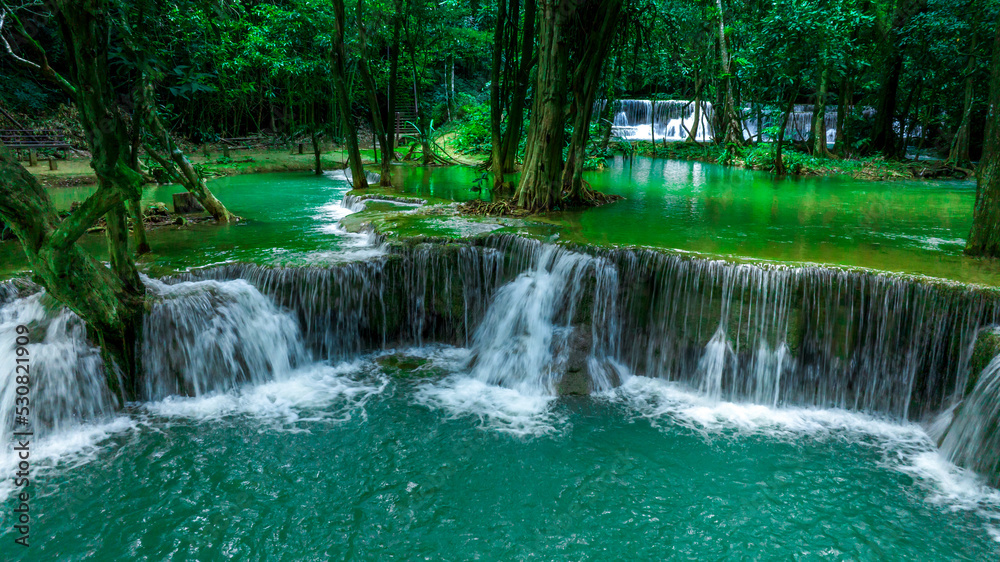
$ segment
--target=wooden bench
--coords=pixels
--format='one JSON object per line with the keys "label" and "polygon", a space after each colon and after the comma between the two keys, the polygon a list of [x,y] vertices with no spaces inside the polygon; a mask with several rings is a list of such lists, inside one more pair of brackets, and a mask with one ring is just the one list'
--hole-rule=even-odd
{"label": "wooden bench", "polygon": [[61,156],[65,158],[65,152],[72,148],[62,130],[52,129],[5,129],[0,131],[0,143],[7,148],[14,150],[15,154],[20,158],[22,153],[26,151],[28,155],[28,159],[32,160],[35,154],[40,150],[49,150],[61,152]]}

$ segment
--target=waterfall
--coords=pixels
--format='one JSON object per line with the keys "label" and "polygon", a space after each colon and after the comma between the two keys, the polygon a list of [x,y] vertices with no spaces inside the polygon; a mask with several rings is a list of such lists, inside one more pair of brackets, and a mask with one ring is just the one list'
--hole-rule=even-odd
{"label": "waterfall", "polygon": [[[144,280],[154,302],[144,322],[142,349],[145,377],[140,398],[151,401],[176,394],[197,396],[231,389],[242,383],[258,383],[287,375],[292,368],[311,359],[303,346],[297,321],[245,281],[208,281],[167,284],[148,278]],[[116,400],[107,388],[104,365],[98,349],[87,341],[85,326],[77,315],[51,301],[43,291],[0,306],[0,356],[15,357],[17,325],[29,326],[30,388],[35,437],[62,430],[86,421],[110,416],[116,409]],[[0,372],[0,439],[10,440],[17,394],[14,361],[7,361]]]}
{"label": "waterfall", "polygon": [[[654,136],[656,140],[681,141],[687,140],[695,123],[695,107],[693,101],[676,101],[620,100],[614,115],[612,131],[616,136],[629,140],[652,140]],[[712,108],[711,103],[702,101],[700,114],[697,126],[697,139],[702,142],[710,141],[712,136],[711,130]],[[600,115],[599,107],[595,114]],[[599,100],[598,104],[605,103]]]}
{"label": "waterfall", "polygon": [[25,369],[17,370],[16,356],[17,336],[16,327],[21,325],[29,327],[27,350],[27,372],[29,376],[30,427],[37,436],[71,427],[81,420],[97,418],[114,410],[115,400],[107,389],[103,364],[99,351],[86,340],[86,328],[78,316],[54,303],[44,293],[40,292],[0,306],[0,356],[6,358],[0,369],[0,443],[10,443],[13,431],[26,431],[28,427],[14,425],[18,383],[16,376],[24,373]]}
{"label": "waterfall", "polygon": [[990,291],[904,279],[887,275],[812,267],[770,267],[686,258],[645,250],[608,252],[608,256],[618,264],[621,289],[620,300],[623,340],[622,361],[635,373],[682,382],[724,399],[778,405],[808,405],[866,411],[915,420],[941,410],[964,388],[971,345],[980,326],[994,322],[998,312],[997,297]]}
{"label": "waterfall", "polygon": [[341,206],[352,213],[360,212],[365,210],[367,197],[345,194]]}
{"label": "waterfall", "polygon": [[[838,407],[902,419],[922,419],[949,408],[966,390],[972,344],[981,328],[999,320],[997,293],[986,289],[868,272],[809,267],[766,266],[690,258],[650,250],[566,248],[509,235],[492,235],[468,241],[390,242],[377,258],[318,267],[289,268],[234,264],[195,270],[170,278],[146,280],[152,304],[145,322],[143,399],[159,399],[172,394],[203,395],[286,377],[292,370],[315,361],[338,361],[385,349],[441,343],[467,348],[472,359],[467,375],[478,383],[549,400],[557,394],[583,394],[610,389],[633,375],[665,379],[700,391],[707,399],[784,406]],[[43,291],[31,294],[6,284],[0,312],[0,351],[12,357],[16,324],[30,325],[37,398],[46,402],[44,426],[55,428],[112,413],[115,404],[107,391],[99,353],[87,341],[82,324],[74,314],[49,303]],[[972,395],[958,412],[948,442],[979,440],[961,421],[964,416],[991,417],[989,396],[999,384],[993,372],[982,374]],[[0,415],[6,416],[2,431],[9,433],[14,389],[10,364],[0,379]]]}
{"label": "waterfall", "polygon": [[[602,259],[546,245],[540,248],[532,266],[497,291],[473,338],[474,357],[472,375],[487,383],[513,388],[526,395],[553,395],[567,370],[592,372],[587,378],[594,378],[593,389],[600,390],[611,388],[615,374],[606,364],[609,356],[617,349],[617,334],[613,326],[602,326],[602,320],[612,320],[617,289],[614,277],[614,269]],[[577,317],[578,310],[590,302],[595,309],[589,325]]]}
{"label": "waterfall", "polygon": [[941,416],[945,420],[951,416],[951,421],[941,441],[941,449],[949,459],[956,464],[973,469],[987,476],[992,486],[1000,486],[1000,354],[996,354],[980,372],[972,389],[961,403],[956,406],[950,416]]}
{"label": "waterfall", "polygon": [[159,300],[145,317],[143,354],[146,382],[144,399],[158,400],[175,394],[197,396],[216,391],[225,391],[245,383],[259,383],[286,376],[295,367],[308,359],[296,321],[248,283],[242,280],[192,282],[169,285],[147,278],[143,282]]}
{"label": "waterfall", "polygon": [[[349,167],[339,170],[335,170],[323,173],[328,177],[345,181],[353,186],[353,176]],[[365,176],[369,185],[377,185],[381,180],[381,176],[379,173],[365,170]]]}
{"label": "waterfall", "polygon": [[[694,100],[618,100],[612,130],[615,135],[627,140],[686,141],[694,123]],[[814,106],[805,104],[794,104],[786,129],[786,139],[804,141],[811,135]],[[760,124],[748,105],[742,112],[745,117],[743,125],[744,138],[755,138],[766,128],[779,125],[783,117],[782,111],[770,110],[762,112]],[[713,138],[713,110],[710,102],[702,101],[696,140],[709,143]],[[828,144],[836,142],[836,129],[837,115],[836,108],[828,108],[824,115],[824,134]],[[604,100],[598,100],[594,115],[599,115]],[[765,135],[763,140],[773,140]]]}

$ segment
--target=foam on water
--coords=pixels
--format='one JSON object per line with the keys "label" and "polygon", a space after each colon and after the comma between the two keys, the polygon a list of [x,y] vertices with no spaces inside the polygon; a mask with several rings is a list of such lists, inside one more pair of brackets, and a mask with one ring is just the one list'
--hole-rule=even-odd
{"label": "foam on water", "polygon": [[273,427],[296,428],[295,423],[311,421],[346,421],[359,412],[363,415],[366,402],[386,389],[389,379],[382,377],[359,379],[354,376],[367,370],[363,363],[356,361],[333,366],[312,364],[299,369],[286,378],[256,385],[246,386],[231,392],[220,392],[198,397],[171,396],[159,401],[142,404],[142,410],[154,416],[169,418],[180,418],[198,421],[215,421],[235,416],[247,416],[271,423]]}
{"label": "foam on water", "polygon": [[973,471],[956,466],[944,457],[924,428],[914,423],[895,421],[840,409],[799,408],[791,407],[774,408],[757,404],[743,404],[713,399],[680,384],[641,376],[629,376],[618,389],[594,396],[625,405],[634,411],[636,416],[650,420],[653,425],[662,427],[679,426],[694,430],[708,439],[730,439],[755,434],[771,439],[796,441],[805,437],[816,440],[839,439],[876,448],[881,452],[883,466],[913,476],[929,501],[941,505],[944,509],[973,511],[988,521],[1000,520],[1000,491],[989,486]]}
{"label": "foam on water", "polygon": [[[109,448],[108,440],[112,437],[139,429],[140,425],[135,419],[127,416],[120,416],[101,422],[81,423],[31,441],[31,480],[37,482],[38,478],[55,469],[63,470],[78,467],[94,460]],[[0,481],[0,502],[4,501],[16,490],[11,477],[19,460],[11,448],[16,443],[11,443],[0,450],[0,474],[5,475]]]}
{"label": "foam on water", "polygon": [[519,436],[532,436],[537,437],[558,432],[564,428],[566,423],[565,417],[554,411],[552,407],[556,397],[550,395],[524,394],[515,389],[496,386],[472,376],[461,374],[453,374],[441,380],[420,384],[415,391],[415,402],[433,409],[442,409],[450,413],[452,419],[468,416],[479,418],[481,428],[494,430]]}

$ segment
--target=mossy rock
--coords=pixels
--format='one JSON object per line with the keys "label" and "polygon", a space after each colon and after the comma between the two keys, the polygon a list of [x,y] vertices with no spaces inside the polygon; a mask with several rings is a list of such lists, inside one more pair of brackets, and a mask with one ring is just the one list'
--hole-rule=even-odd
{"label": "mossy rock", "polygon": [[965,390],[965,395],[968,395],[974,388],[983,369],[998,355],[1000,355],[1000,328],[993,327],[982,329],[978,335],[974,345],[969,365],[969,378]]}
{"label": "mossy rock", "polygon": [[427,364],[429,360],[425,358],[411,356],[400,354],[393,354],[380,357],[375,360],[385,371],[386,373],[395,378],[401,378],[405,379],[429,376],[431,372],[419,369]]}
{"label": "mossy rock", "polygon": [[591,379],[589,373],[585,370],[578,370],[576,371],[567,371],[557,385],[557,393],[563,396],[567,395],[574,396],[585,396],[590,394],[591,390]]}

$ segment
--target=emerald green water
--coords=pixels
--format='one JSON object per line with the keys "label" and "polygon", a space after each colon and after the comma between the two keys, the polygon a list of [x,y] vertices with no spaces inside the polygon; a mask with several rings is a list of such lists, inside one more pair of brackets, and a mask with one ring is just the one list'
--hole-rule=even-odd
{"label": "emerald green water", "polygon": [[525,396],[477,382],[455,370],[456,349],[414,350],[435,359],[420,373],[430,380],[392,378],[368,360],[335,367],[311,366],[285,380],[227,395],[175,399],[135,406],[118,420],[62,437],[51,450],[95,443],[44,468],[34,485],[32,548],[11,547],[12,533],[5,522],[0,535],[6,560],[229,560],[429,559],[436,560],[581,560],[695,558],[699,559],[994,560],[1000,546],[992,538],[982,510],[997,506],[997,493],[939,467],[925,435],[917,426],[891,424],[842,411],[792,410],[710,403],[669,384],[638,377],[612,395],[558,400]]}
{"label": "emerald green water", "polygon": [[970,228],[975,197],[974,181],[916,181],[873,182],[839,178],[805,178],[776,180],[769,174],[700,163],[641,158],[628,165],[619,158],[609,169],[585,176],[596,189],[625,196],[625,201],[579,213],[567,213],[561,218],[571,232],[568,237],[576,241],[605,244],[653,246],[713,255],[852,266],[925,275],[986,284],[1000,283],[1000,266],[993,262],[966,258],[961,253]]}
{"label": "emerald green water", "polygon": [[[553,213],[544,219],[561,228],[560,239],[579,243],[655,247],[713,256],[853,266],[951,279],[965,282],[1000,285],[1000,263],[968,258],[961,253],[969,229],[975,193],[975,182],[913,181],[876,182],[834,178],[775,179],[768,174],[694,162],[637,158],[630,164],[618,159],[606,170],[586,173],[585,178],[594,188],[624,196],[626,200],[580,212]],[[154,252],[140,260],[153,274],[213,263],[237,261],[294,265],[342,259],[340,251],[363,246],[363,240],[337,231],[336,222],[345,211],[337,204],[350,186],[334,175],[316,176],[305,172],[226,177],[211,182],[212,189],[233,211],[249,220],[238,226],[198,225],[184,228],[166,227],[149,233]],[[459,201],[487,197],[489,193],[470,190],[482,173],[471,167],[424,168],[395,166],[392,184],[403,195]],[[0,260],[0,272],[7,274],[28,267],[15,242],[5,242]],[[84,199],[93,188],[51,189],[57,208],[67,209],[72,201]],[[432,233],[470,234],[480,230],[431,219],[420,227]],[[159,186],[146,189],[144,201],[169,201],[177,186]],[[101,234],[84,237],[84,246],[102,257],[106,254]]]}
{"label": "emerald green water", "polygon": [[[434,346],[406,351],[430,360],[414,374],[380,366],[369,355],[347,364],[312,363],[270,382],[205,396],[132,404],[115,418],[93,420],[55,432],[33,445],[32,547],[13,546],[11,478],[0,479],[0,558],[15,560],[318,560],[342,559],[523,560],[696,559],[992,560],[1000,553],[1000,493],[943,459],[922,426],[831,409],[780,408],[712,401],[680,385],[634,376],[609,394],[555,398],[489,385],[470,375],[468,349]],[[878,183],[841,180],[773,180],[764,175],[702,164],[640,159],[586,176],[591,185],[628,198],[606,207],[546,217],[563,226],[560,239],[591,243],[651,246],[742,258],[835,263],[991,283],[998,279],[995,266],[959,254],[971,214],[974,185],[966,183]],[[142,260],[147,271],[154,274],[231,261],[294,265],[365,259],[379,253],[364,237],[337,228],[347,183],[337,177],[295,173],[232,177],[211,182],[215,193],[247,221],[241,226],[166,227],[149,233],[154,252]],[[398,169],[393,181],[405,195],[462,200],[481,196],[468,188],[480,174],[471,168]],[[15,271],[26,266],[16,244],[4,243],[0,271]],[[254,310],[234,300],[213,337],[230,337],[226,322]],[[88,188],[52,191],[60,209],[88,195]],[[174,186],[147,188],[144,201],[170,201]],[[85,246],[102,256],[102,235],[88,235]],[[264,328],[252,323],[240,324],[240,338]],[[442,230],[461,230],[452,217]]]}
{"label": "emerald green water", "polygon": [[[340,202],[350,187],[342,178],[304,173],[275,173],[226,177],[211,181],[212,191],[236,213],[247,221],[236,225],[197,224],[183,227],[169,226],[158,228],[147,233],[153,253],[140,257],[140,264],[153,274],[230,261],[251,261],[261,263],[292,265],[342,259],[353,248],[365,246],[363,237],[351,236],[337,230],[337,220],[344,215]],[[0,257],[0,273],[27,269],[27,262],[14,241],[3,243],[3,253]],[[85,199],[95,187],[53,189],[49,192],[57,209],[69,209],[72,202]],[[171,208],[172,194],[184,190],[178,186],[149,186],[144,190],[143,203],[164,202]],[[107,253],[103,234],[88,234],[81,240],[84,247],[105,260]],[[364,257],[371,249],[366,249],[352,258]]]}

